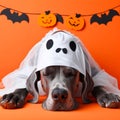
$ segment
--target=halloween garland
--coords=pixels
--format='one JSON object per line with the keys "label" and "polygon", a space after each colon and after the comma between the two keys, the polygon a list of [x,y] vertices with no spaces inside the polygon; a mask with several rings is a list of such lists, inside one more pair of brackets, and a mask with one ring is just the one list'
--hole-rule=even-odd
{"label": "halloween garland", "polygon": [[[7,6],[0,5],[0,7],[4,8],[0,13],[0,15],[4,15],[6,16],[9,21],[10,19],[13,23],[17,22],[22,23],[20,22],[25,21],[29,23],[29,16],[27,15],[38,15],[38,24],[43,27],[51,27],[56,25],[58,21],[59,23],[60,21],[63,25],[64,24],[71,29],[76,30],[82,30],[84,28],[85,24],[85,19],[83,19],[87,16],[88,16],[92,17],[90,19],[90,24],[94,24],[92,23],[96,22],[100,25],[103,24],[107,25],[108,22],[112,21],[112,18],[115,16],[120,16],[119,12],[116,10],[115,9],[119,7],[120,7],[120,5],[114,7],[108,10],[101,12],[99,12],[92,14],[85,15],[76,13],[77,14],[71,15],[63,15],[56,13],[51,13],[51,11],[50,10],[46,11],[43,13],[26,13],[21,11],[6,7]],[[108,13],[108,14],[106,13],[107,11]]]}

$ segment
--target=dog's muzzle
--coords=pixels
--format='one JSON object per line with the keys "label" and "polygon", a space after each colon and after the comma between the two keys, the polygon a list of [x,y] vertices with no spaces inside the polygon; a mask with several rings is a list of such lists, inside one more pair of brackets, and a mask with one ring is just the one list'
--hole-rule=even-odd
{"label": "dog's muzzle", "polygon": [[76,100],[71,96],[71,92],[69,90],[62,88],[57,88],[59,87],[55,88],[49,91],[49,93],[46,99],[43,103],[43,108],[47,110],[58,111],[62,111],[60,110],[64,111],[73,110],[78,108],[79,104],[80,103],[76,102]]}
{"label": "dog's muzzle", "polygon": [[[48,74],[48,76],[46,74],[43,74],[44,73],[44,70],[43,71],[41,71],[41,86],[42,86],[42,88],[45,92],[46,93],[46,100],[45,101],[43,101],[42,106],[44,109],[46,109],[46,110],[51,110],[51,111],[61,111],[62,110],[62,111],[74,110],[74,109],[77,109],[79,105],[79,103],[75,100],[75,95],[76,94],[75,91],[77,90],[77,84],[79,82],[79,79],[78,78],[80,77],[78,75],[80,74],[77,71],[75,71],[76,72],[72,77],[71,76],[69,77],[67,76],[67,73],[66,73],[66,76],[63,74],[63,71],[64,69],[66,70],[67,68],[65,69],[64,67],[61,67],[61,71],[60,71],[60,68],[59,69],[56,68],[55,70],[53,69],[54,67],[50,69],[48,69],[48,73],[47,74]],[[27,85],[28,87],[27,88],[28,88],[28,91],[30,91],[31,94],[33,95],[33,99],[30,102],[32,102],[32,103],[37,103],[38,102],[38,94],[36,90],[34,83],[35,84],[35,81],[33,81],[33,78],[35,78],[35,74],[31,74],[31,76],[27,82]],[[73,77],[74,75],[77,75],[75,77]],[[58,73],[55,72],[57,70]],[[69,72],[69,69],[68,69],[68,72]],[[71,69],[70,69],[70,72],[71,72]],[[50,72],[50,75],[48,73]],[[55,72],[55,74],[52,73]],[[66,72],[65,70],[64,72]]]}
{"label": "dog's muzzle", "polygon": [[55,88],[52,92],[52,99],[57,102],[57,101],[60,102],[65,102],[66,101],[68,97],[68,93],[67,90],[58,88]]}

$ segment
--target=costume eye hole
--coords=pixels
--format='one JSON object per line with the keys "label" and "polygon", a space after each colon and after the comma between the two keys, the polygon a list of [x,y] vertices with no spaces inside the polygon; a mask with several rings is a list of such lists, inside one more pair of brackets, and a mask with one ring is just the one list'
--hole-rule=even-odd
{"label": "costume eye hole", "polygon": [[51,39],[49,39],[46,44],[46,47],[48,50],[52,48],[53,44],[53,40]]}
{"label": "costume eye hole", "polygon": [[76,45],[74,41],[71,41],[69,45],[71,49],[71,50],[75,52],[76,48]]}

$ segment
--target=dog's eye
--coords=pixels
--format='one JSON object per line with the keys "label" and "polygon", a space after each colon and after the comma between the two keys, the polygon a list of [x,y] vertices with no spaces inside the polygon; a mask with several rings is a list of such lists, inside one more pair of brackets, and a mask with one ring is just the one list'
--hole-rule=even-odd
{"label": "dog's eye", "polygon": [[76,75],[77,71],[73,69],[65,69],[63,72],[66,77],[74,77]]}
{"label": "dog's eye", "polygon": [[50,76],[54,74],[56,70],[56,68],[54,67],[47,67],[43,73],[44,76]]}

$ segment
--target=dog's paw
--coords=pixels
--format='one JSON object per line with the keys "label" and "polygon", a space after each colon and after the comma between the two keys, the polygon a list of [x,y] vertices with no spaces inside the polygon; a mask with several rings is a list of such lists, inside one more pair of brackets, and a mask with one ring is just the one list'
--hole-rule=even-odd
{"label": "dog's paw", "polygon": [[21,98],[21,95],[13,93],[9,93],[11,94],[7,94],[3,96],[0,100],[0,104],[3,108],[8,109],[20,108],[24,106],[25,100],[24,100],[22,96]]}
{"label": "dog's paw", "polygon": [[101,95],[98,97],[97,96],[97,101],[100,106],[108,108],[116,108],[120,107],[120,97],[119,96],[112,93],[110,93],[106,94],[108,93]]}

